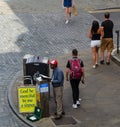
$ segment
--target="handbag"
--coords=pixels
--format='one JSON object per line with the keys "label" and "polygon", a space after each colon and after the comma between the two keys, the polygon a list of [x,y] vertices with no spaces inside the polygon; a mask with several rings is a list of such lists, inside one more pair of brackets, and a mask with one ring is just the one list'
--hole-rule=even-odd
{"label": "handbag", "polygon": [[77,16],[78,15],[76,6],[74,4],[72,7],[72,13],[75,15],[73,16]]}

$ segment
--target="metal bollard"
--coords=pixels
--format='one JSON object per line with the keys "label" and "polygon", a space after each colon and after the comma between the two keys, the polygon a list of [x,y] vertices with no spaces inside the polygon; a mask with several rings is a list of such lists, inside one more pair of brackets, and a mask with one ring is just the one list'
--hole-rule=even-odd
{"label": "metal bollard", "polygon": [[117,54],[119,54],[119,30],[116,30],[117,38]]}

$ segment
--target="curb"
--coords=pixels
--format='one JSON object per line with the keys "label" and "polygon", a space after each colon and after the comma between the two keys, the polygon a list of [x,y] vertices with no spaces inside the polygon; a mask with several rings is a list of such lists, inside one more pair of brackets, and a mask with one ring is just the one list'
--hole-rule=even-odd
{"label": "curb", "polygon": [[[114,49],[111,54],[111,58],[113,62],[114,61],[119,67],[120,65],[120,59],[117,57],[116,56],[117,49]],[[120,48],[119,49],[120,51]]]}
{"label": "curb", "polygon": [[31,127],[37,127],[31,123],[31,122],[26,120],[17,110],[13,102],[13,98],[11,92],[12,94],[12,88],[16,78],[23,72],[20,71],[18,72],[17,72],[15,76],[12,80],[8,88],[7,97],[8,103],[10,107],[13,112],[20,120],[26,124]]}

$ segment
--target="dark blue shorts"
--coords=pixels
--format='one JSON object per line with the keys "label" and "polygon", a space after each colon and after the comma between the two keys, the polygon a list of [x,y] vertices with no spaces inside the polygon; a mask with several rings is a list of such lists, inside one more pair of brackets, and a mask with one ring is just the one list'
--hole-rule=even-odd
{"label": "dark blue shorts", "polygon": [[72,7],[72,0],[64,0],[64,7]]}

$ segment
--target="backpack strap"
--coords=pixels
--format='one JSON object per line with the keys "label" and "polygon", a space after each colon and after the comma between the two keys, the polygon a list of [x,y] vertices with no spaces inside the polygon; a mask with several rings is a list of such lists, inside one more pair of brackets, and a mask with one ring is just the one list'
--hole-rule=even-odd
{"label": "backpack strap", "polygon": [[70,62],[74,60],[80,60],[80,64],[81,62],[82,61],[78,58],[73,58],[67,61],[69,61]]}

